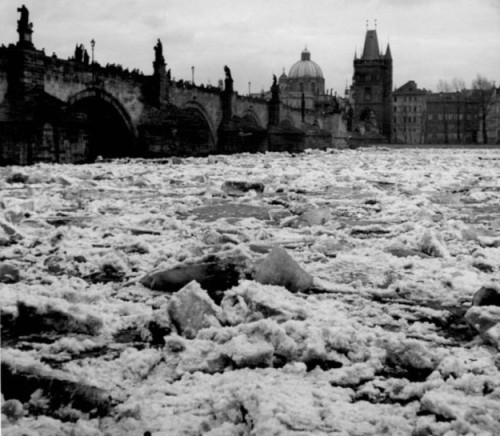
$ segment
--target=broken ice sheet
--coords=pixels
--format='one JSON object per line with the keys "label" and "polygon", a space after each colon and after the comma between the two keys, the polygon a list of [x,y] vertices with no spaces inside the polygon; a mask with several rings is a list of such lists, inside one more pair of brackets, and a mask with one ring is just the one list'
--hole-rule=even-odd
{"label": "broken ice sheet", "polygon": [[[74,327],[71,333],[61,327],[48,344],[40,334],[2,340],[2,347],[17,348],[19,364],[29,355],[33,365],[45,365],[104,390],[116,401],[108,417],[92,419],[76,409],[46,410],[37,418],[43,398],[25,402],[27,414],[15,422],[4,422],[2,431],[27,432],[49,427],[52,434],[175,434],[410,434],[416,428],[424,434],[445,434],[460,430],[465,434],[495,434],[498,428],[499,374],[498,350],[471,331],[464,316],[477,289],[500,280],[498,236],[498,150],[383,150],[374,148],[331,152],[313,151],[297,156],[277,153],[184,159],[177,165],[142,160],[77,166],[41,164],[33,167],[24,184],[6,182],[7,173],[0,173],[5,208],[0,209],[0,262],[11,262],[20,272],[20,282],[2,284],[2,336],[8,320],[17,315],[17,300],[27,303],[40,316],[49,304]],[[221,297],[222,320],[202,327],[192,339],[180,336],[166,309],[173,294],[150,290],[135,282],[150,271],[192,262],[236,248],[245,250],[255,262],[266,257],[275,245],[283,248],[306,271],[324,285],[321,294],[289,293],[285,288],[242,281]],[[282,220],[316,208],[328,208],[329,219],[309,227],[279,227]],[[243,180],[264,183],[264,193],[227,198],[221,187],[226,180]],[[91,274],[105,272],[105,265],[116,266],[112,281],[89,280]],[[80,331],[88,316],[99,317],[103,326],[91,332]]]}

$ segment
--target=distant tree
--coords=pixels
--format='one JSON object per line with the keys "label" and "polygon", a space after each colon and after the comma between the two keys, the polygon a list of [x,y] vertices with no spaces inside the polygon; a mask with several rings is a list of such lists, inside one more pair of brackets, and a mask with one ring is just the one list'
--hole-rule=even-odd
{"label": "distant tree", "polygon": [[456,77],[452,79],[451,84],[451,88],[456,92],[462,92],[466,89],[466,85],[465,81],[461,78],[458,78]]}
{"label": "distant tree", "polygon": [[487,130],[486,125],[486,121],[488,113],[492,106],[493,101],[492,97],[495,86],[494,82],[489,80],[485,77],[478,73],[476,77],[472,83],[472,87],[473,91],[479,100],[479,114],[478,114],[480,121],[483,137],[483,143],[488,143]]}
{"label": "distant tree", "polygon": [[442,79],[441,78],[438,82],[437,87],[438,92],[452,92],[453,88],[453,86],[448,82]]}

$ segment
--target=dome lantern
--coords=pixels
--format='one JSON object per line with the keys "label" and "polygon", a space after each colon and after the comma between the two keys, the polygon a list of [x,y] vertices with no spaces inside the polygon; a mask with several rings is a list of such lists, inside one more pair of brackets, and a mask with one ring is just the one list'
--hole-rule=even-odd
{"label": "dome lantern", "polygon": [[301,61],[310,61],[310,53],[307,49],[307,47],[302,51],[301,56]]}
{"label": "dome lantern", "polygon": [[305,48],[301,54],[301,60],[295,63],[291,68],[288,75],[289,79],[308,78],[324,79],[324,77],[321,69],[317,63],[311,60],[311,53]]}

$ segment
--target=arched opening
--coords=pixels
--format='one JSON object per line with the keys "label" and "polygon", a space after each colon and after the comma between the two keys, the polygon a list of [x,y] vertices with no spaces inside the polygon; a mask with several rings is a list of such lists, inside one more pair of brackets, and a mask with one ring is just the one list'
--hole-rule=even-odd
{"label": "arched opening", "polygon": [[177,126],[177,138],[181,148],[182,149],[174,151],[175,154],[188,155],[207,155],[215,149],[215,139],[211,128],[207,120],[202,112],[195,106],[182,109],[179,118]]}
{"label": "arched opening", "polygon": [[105,158],[112,158],[129,157],[135,155],[134,144],[134,134],[131,129],[131,123],[127,116],[125,111],[116,103],[112,97],[98,92],[93,92],[85,91],[70,100],[71,108],[72,112],[85,115],[86,119],[86,131],[88,138],[88,146],[87,155],[89,161],[94,161],[97,156],[101,156]]}
{"label": "arched opening", "polygon": [[320,128],[318,129],[323,129],[324,125],[323,120],[316,118],[313,123],[314,126]]}
{"label": "arched opening", "polygon": [[243,128],[247,128],[253,130],[260,130],[261,126],[258,118],[256,114],[253,112],[247,111],[242,118],[242,124]]}
{"label": "arched opening", "polygon": [[238,134],[239,152],[257,152],[267,150],[268,145],[267,131],[262,128],[256,114],[253,112],[249,111],[244,114],[239,123]]}
{"label": "arched opening", "polygon": [[290,129],[295,127],[295,126],[292,119],[288,118],[284,118],[279,124],[280,127],[286,129],[286,128],[290,128]]}

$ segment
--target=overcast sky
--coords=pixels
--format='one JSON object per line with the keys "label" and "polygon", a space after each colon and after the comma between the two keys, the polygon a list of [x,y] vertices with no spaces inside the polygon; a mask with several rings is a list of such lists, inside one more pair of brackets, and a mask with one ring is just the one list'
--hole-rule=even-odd
{"label": "overcast sky", "polygon": [[[468,87],[478,72],[500,85],[500,0],[156,0],[24,0],[34,26],[33,41],[36,47],[61,58],[72,57],[76,43],[83,43],[90,53],[90,39],[96,39],[95,57],[101,64],[118,63],[130,69],[137,68],[151,75],[156,39],[162,39],[165,59],[175,79],[191,80],[191,67],[195,66],[195,82],[216,84],[224,76],[223,65],[231,67],[236,90],[246,95],[250,81],[252,93],[271,86],[272,74],[280,75],[284,68],[287,73],[306,45],[313,59],[323,69],[327,88],[342,93],[346,83],[352,81],[354,52],[362,53],[367,19],[372,30],[376,18],[379,42],[384,51],[389,41],[394,61],[393,84],[399,87],[409,80],[415,80],[420,87],[435,90],[439,78],[450,81],[455,77],[464,79]],[[19,17],[17,9],[23,1],[0,0],[0,45],[17,41],[16,23]]]}

